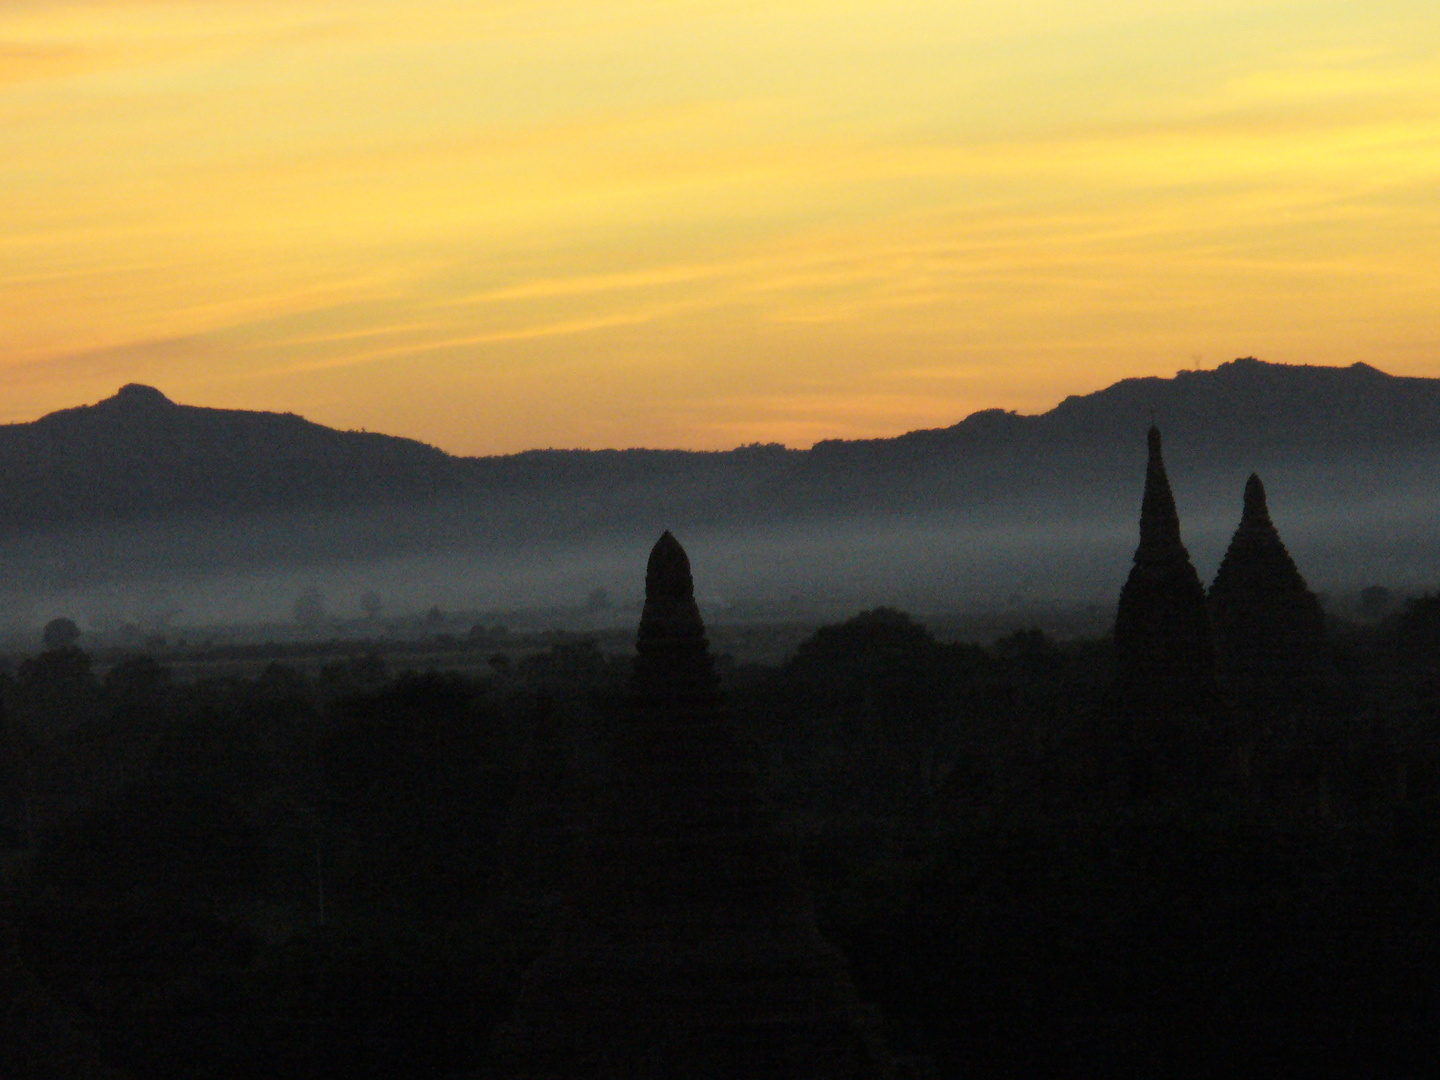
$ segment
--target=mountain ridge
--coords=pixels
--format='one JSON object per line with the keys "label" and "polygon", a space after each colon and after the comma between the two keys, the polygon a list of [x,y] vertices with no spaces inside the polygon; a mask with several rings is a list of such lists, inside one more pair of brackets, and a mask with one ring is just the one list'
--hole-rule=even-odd
{"label": "mountain ridge", "polygon": [[1260,461],[1290,455],[1375,454],[1407,445],[1440,447],[1440,379],[1393,376],[1360,362],[1346,368],[1272,364],[1244,357],[1211,370],[1124,379],[1088,395],[1071,395],[1043,414],[981,409],[953,425],[878,439],[822,440],[808,450],[754,444],[727,451],[534,449],[513,454],[461,457],[409,438],[328,428],[293,414],[180,406],[152,387],[128,383],[113,397],[0,428],[0,528],[8,532],[195,515],[206,517],[382,503],[404,506],[433,501],[494,502],[559,521],[569,509],[593,522],[644,513],[731,515],[902,510],[909,505],[974,505],[1064,483],[1090,484],[1139,460],[1143,431],[1154,419],[1180,467]]}
{"label": "mountain ridge", "polygon": [[[1421,404],[1440,410],[1440,379],[1391,375],[1360,361],[1346,367],[1274,364],[1246,356],[1205,371],[1179,370],[1174,377],[1144,376],[1126,378],[1089,394],[1068,396],[1047,412],[1030,415],[997,408],[980,410],[947,427],[915,430],[888,439],[824,440],[815,447],[913,441],[936,442],[1028,436],[1055,443],[1099,436],[1133,438],[1153,420],[1167,431],[1169,441],[1204,442],[1202,435],[1238,429],[1274,438],[1282,432],[1290,442],[1349,437],[1401,439],[1416,436],[1440,439],[1440,411],[1395,426],[1396,405]],[[1282,397],[1306,409],[1311,424],[1278,429],[1255,421],[1272,412]],[[1354,408],[1343,407],[1348,399],[1350,405],[1388,406],[1384,423],[1360,423]]]}

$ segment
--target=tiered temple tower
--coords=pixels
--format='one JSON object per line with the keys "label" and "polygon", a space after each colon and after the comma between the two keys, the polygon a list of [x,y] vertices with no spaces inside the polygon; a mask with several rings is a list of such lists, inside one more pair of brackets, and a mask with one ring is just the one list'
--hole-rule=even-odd
{"label": "tiered temple tower", "polygon": [[1308,589],[1269,516],[1264,486],[1253,473],[1245,486],[1243,516],[1208,593],[1215,632],[1217,668],[1222,691],[1252,726],[1281,720],[1312,695],[1321,669],[1324,647],[1324,619],[1317,597]]}
{"label": "tiered temple tower", "polygon": [[1120,595],[1114,634],[1117,664],[1117,686],[1125,711],[1133,713],[1208,712],[1215,696],[1214,652],[1204,590],[1181,539],[1179,520],[1162,457],[1160,431],[1152,425],[1148,434],[1148,461],[1140,524],[1140,542],[1134,556],[1134,565]]}
{"label": "tiered temple tower", "polygon": [[496,1034],[494,1060],[499,1075],[534,1080],[758,1078],[794,1080],[857,1080],[885,1075],[884,1058],[839,953],[818,934],[809,894],[762,806],[755,779],[728,727],[685,552],[667,531],[650,554],[637,651],[606,796],[570,892],[557,939],[525,976],[514,1015]]}

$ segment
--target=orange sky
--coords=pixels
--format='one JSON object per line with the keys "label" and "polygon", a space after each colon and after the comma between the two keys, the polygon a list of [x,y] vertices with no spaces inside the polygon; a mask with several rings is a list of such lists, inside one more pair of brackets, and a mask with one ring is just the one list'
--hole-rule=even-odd
{"label": "orange sky", "polygon": [[997,405],[1034,412],[1127,375],[1164,373],[1250,354],[1286,363],[1370,363],[1393,373],[1440,375],[1440,11],[1431,3],[1026,0],[995,6],[954,0],[523,0],[7,0],[0,8],[0,420],[23,420],[146,381],[185,403],[299,412],[323,423],[410,435],[463,454],[552,446],[731,446],[744,442],[900,433]]}

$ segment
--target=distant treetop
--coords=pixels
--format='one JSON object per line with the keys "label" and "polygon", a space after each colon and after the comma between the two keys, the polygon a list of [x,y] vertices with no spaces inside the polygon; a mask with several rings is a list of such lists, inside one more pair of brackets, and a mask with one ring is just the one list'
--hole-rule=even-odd
{"label": "distant treetop", "polygon": [[81,635],[81,631],[73,620],[63,617],[52,620],[45,625],[42,635],[42,642],[46,650],[55,650],[68,648],[75,645]]}

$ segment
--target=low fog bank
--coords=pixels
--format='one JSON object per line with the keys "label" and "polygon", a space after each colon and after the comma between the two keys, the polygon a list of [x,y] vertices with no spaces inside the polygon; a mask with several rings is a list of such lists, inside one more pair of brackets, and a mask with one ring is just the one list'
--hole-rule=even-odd
{"label": "low fog bank", "polygon": [[[1047,624],[1073,636],[1104,632],[1136,543],[1140,477],[1131,475],[1081,490],[1034,487],[1006,503],[963,509],[786,521],[708,523],[682,509],[566,530],[536,524],[528,541],[525,521],[465,535],[453,507],[428,521],[381,508],[363,517],[273,517],[173,526],[137,526],[14,541],[4,553],[4,630],[24,636],[57,615],[74,618],[86,632],[151,634],[184,627],[255,626],[257,634],[382,635],[406,618],[524,622],[596,630],[633,626],[641,600],[646,553],[661,529],[674,528],[691,553],[700,602],[711,622],[828,621],[877,605],[895,606],[941,622],[999,616],[998,622]],[[1411,595],[1440,587],[1440,490],[1432,462],[1379,471],[1371,464],[1271,466],[1264,471],[1272,516],[1312,588],[1338,598],[1375,583]],[[1186,542],[1202,579],[1212,577],[1239,517],[1245,469],[1186,469],[1170,470]],[[383,541],[390,526],[403,535],[388,551]]]}
{"label": "low fog bank", "polygon": [[[84,629],[108,632],[128,624],[151,633],[189,626],[294,623],[305,596],[323,612],[314,631],[381,632],[392,621],[435,613],[448,619],[464,613],[483,621],[538,620],[565,627],[634,626],[643,596],[645,559],[662,525],[576,546],[564,543],[363,560],[126,578],[59,589],[12,590],[5,605],[7,629],[24,632],[60,615],[74,618]],[[923,613],[1035,604],[1112,602],[1107,585],[1122,575],[1129,556],[1124,524],[1059,523],[1006,525],[947,517],[912,523],[847,521],[802,526],[738,528],[680,533],[691,555],[699,601],[710,621],[841,618],[867,607],[890,604]]]}
{"label": "low fog bank", "polygon": [[[676,484],[619,492],[594,488],[484,503],[446,500],[420,506],[380,503],[358,512],[295,513],[122,525],[77,532],[14,537],[0,547],[0,627],[23,634],[62,614],[89,630],[159,632],[169,627],[296,623],[298,600],[309,597],[309,632],[378,630],[385,621],[431,611],[484,617],[538,611],[553,624],[600,628],[632,622],[641,596],[645,553],[662,528],[673,528],[692,554],[699,596],[710,620],[829,619],[885,603],[929,617],[1002,611],[1091,612],[1088,622],[1101,626],[1130,567],[1144,468],[1138,453],[1120,463],[1030,462],[1003,487],[991,476],[984,501],[958,506],[939,496],[886,502],[856,497],[854,484],[828,515],[812,508],[779,508],[758,498],[746,508],[705,489]],[[1372,456],[1253,463],[1266,481],[1273,518],[1312,587],[1338,596],[1377,583],[1406,594],[1440,586],[1440,455]],[[1209,581],[1237,522],[1248,462],[1214,466],[1174,452],[1169,467],[1185,538],[1199,573]]]}

